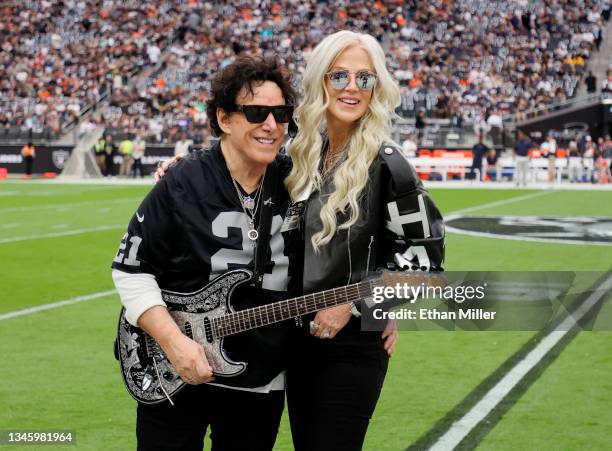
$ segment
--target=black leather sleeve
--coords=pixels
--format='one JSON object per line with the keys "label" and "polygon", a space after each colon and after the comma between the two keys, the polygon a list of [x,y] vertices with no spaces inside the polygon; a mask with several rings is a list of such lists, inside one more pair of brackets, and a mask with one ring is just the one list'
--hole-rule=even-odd
{"label": "black leather sleeve", "polygon": [[383,162],[382,173],[382,188],[386,241],[394,243],[386,248],[388,262],[392,262],[402,269],[416,270],[439,271],[443,270],[444,256],[444,243],[445,233],[442,215],[427,191],[423,186],[414,168],[402,154],[398,147],[390,145],[385,145],[380,149],[379,154]]}

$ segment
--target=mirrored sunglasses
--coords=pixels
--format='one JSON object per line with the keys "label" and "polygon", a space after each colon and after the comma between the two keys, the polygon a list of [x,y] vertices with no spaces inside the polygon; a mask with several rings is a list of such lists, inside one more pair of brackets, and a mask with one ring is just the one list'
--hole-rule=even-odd
{"label": "mirrored sunglasses", "polygon": [[261,105],[242,105],[236,104],[236,111],[244,114],[248,122],[253,123],[261,123],[265,121],[271,112],[277,123],[287,123],[292,119],[294,107],[291,105],[267,106]]}
{"label": "mirrored sunglasses", "polygon": [[[333,88],[339,90],[345,89],[349,85],[351,73],[347,70],[335,70],[329,72],[326,74],[330,81]],[[371,91],[375,86],[377,79],[377,75],[367,71],[359,71],[355,73],[355,83],[360,90],[367,91]]]}

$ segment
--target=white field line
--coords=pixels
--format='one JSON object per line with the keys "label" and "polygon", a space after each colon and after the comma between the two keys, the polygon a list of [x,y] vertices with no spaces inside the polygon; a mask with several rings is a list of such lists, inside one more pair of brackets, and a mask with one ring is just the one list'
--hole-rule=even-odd
{"label": "white field line", "polygon": [[13,207],[0,209],[0,214],[15,212],[38,211],[42,209],[63,209],[75,207],[79,207],[92,205],[99,206],[102,202],[103,204],[116,203],[133,202],[144,199],[141,197],[130,197],[128,198],[106,200],[86,201],[81,202],[57,204],[53,204],[33,206]]}
{"label": "white field line", "polygon": [[604,246],[612,246],[612,242],[596,241],[591,241],[569,240],[554,238],[540,237],[542,238],[524,236],[520,235],[516,236],[510,235],[505,235],[459,229],[451,226],[445,225],[445,231],[451,233],[463,235],[499,239],[520,241],[523,242],[528,241],[533,242],[544,243],[570,244],[587,246],[585,245]]}
{"label": "white field line", "polygon": [[109,296],[115,294],[116,290],[108,290],[106,291],[98,292],[72,298],[65,300],[19,310],[6,313],[0,314],[0,321],[12,318],[28,315],[42,311],[61,307],[87,301]]}
{"label": "white field line", "polygon": [[454,219],[467,213],[482,210],[489,208],[518,202],[534,198],[543,196],[555,192],[554,191],[547,191],[540,191],[533,193],[526,194],[521,196],[517,196],[507,199],[492,202],[462,209],[450,212],[444,215],[443,215],[445,220],[449,220]]}
{"label": "white field line", "polygon": [[609,276],[576,310],[540,341],[536,347],[531,351],[519,362],[492,388],[486,393],[476,405],[460,419],[452,424],[449,430],[443,435],[438,440],[428,451],[446,451],[454,449],[509,393],[546,355],[567,333],[587,313],[596,305],[598,301],[612,289],[612,276]]}
{"label": "white field line", "polygon": [[89,228],[77,229],[51,233],[34,235],[20,236],[5,238],[0,239],[0,244],[31,240],[38,239],[42,239],[59,237],[101,231],[121,229],[126,227],[125,223],[121,225],[116,225],[98,226]]}

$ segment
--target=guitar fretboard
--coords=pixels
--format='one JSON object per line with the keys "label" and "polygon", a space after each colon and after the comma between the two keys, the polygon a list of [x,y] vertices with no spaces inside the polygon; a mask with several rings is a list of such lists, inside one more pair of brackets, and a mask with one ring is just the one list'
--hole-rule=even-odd
{"label": "guitar fretboard", "polygon": [[356,283],[290,299],[243,310],[225,315],[221,317],[213,319],[212,323],[214,335],[220,338],[264,326],[318,311],[324,309],[366,298],[372,294],[372,287],[381,283],[382,277],[367,281]]}

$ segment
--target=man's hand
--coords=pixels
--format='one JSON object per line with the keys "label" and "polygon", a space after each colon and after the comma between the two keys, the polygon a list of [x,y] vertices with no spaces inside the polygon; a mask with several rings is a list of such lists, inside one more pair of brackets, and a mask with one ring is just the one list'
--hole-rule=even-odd
{"label": "man's hand", "polygon": [[156,183],[160,181],[172,166],[185,157],[185,154],[179,154],[168,160],[160,161],[156,170],[154,174],[154,179]]}
{"label": "man's hand", "polygon": [[184,382],[194,385],[205,383],[214,380],[212,369],[207,360],[202,346],[183,334],[167,310],[165,306],[154,306],[143,313],[138,319],[138,325],[158,342],[172,365]]}
{"label": "man's hand", "polygon": [[311,324],[310,333],[315,336],[322,339],[329,338],[334,338],[341,329],[347,324],[351,317],[350,304],[345,304],[319,311],[316,315],[314,320]]}
{"label": "man's hand", "polygon": [[183,334],[179,334],[167,342],[162,347],[173,367],[177,372],[183,381],[188,384],[195,385],[205,383],[214,380],[212,369],[208,363],[202,346]]}

